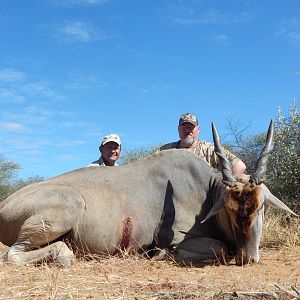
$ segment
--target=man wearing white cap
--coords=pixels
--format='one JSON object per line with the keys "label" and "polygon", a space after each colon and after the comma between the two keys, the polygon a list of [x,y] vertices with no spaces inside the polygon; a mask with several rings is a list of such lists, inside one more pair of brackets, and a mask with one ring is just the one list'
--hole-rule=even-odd
{"label": "man wearing white cap", "polygon": [[101,154],[100,158],[97,160],[88,165],[88,167],[95,166],[118,166],[117,161],[120,155],[121,151],[121,142],[120,137],[116,134],[109,134],[104,137],[99,147],[99,150]]}

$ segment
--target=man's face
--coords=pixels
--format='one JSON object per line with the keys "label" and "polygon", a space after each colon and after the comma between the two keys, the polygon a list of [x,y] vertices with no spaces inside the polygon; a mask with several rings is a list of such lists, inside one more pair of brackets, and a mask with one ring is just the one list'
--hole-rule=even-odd
{"label": "man's face", "polygon": [[118,160],[119,157],[121,152],[121,146],[114,142],[109,142],[100,147],[100,151],[102,155],[103,158],[107,161],[111,163],[113,163]]}
{"label": "man's face", "polygon": [[198,138],[199,130],[199,126],[197,125],[196,127],[194,124],[187,122],[185,122],[178,126],[178,131],[180,139],[183,145],[183,146],[188,147],[192,145]]}

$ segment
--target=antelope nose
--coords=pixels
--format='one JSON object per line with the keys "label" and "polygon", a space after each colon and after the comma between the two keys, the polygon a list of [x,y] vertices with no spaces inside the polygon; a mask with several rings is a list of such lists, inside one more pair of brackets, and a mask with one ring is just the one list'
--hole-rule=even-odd
{"label": "antelope nose", "polygon": [[257,262],[256,261],[254,257],[251,257],[249,260],[249,264],[253,264]]}
{"label": "antelope nose", "polygon": [[236,264],[240,266],[248,264],[254,264],[259,262],[259,256],[248,256],[244,254],[245,255],[240,255],[236,256]]}
{"label": "antelope nose", "polygon": [[250,263],[254,264],[252,263],[258,263],[259,261],[259,255],[252,257],[250,257],[249,263]]}

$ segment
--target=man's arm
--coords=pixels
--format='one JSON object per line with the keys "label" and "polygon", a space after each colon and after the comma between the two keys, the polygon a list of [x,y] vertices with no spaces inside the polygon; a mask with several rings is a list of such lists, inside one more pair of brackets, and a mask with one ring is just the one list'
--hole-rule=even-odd
{"label": "man's arm", "polygon": [[231,165],[232,175],[243,174],[244,174],[246,170],[246,166],[243,161],[228,150],[223,147],[223,150],[226,157],[229,161]]}
{"label": "man's arm", "polygon": [[234,160],[231,165],[232,173],[234,175],[240,174],[244,174],[246,170],[246,166],[243,161],[237,158],[237,159]]}

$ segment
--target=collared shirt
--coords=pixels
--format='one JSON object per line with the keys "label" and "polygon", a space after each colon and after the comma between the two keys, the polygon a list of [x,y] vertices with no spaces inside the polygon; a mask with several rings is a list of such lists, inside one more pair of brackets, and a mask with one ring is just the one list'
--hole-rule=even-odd
{"label": "collared shirt", "polygon": [[[160,148],[160,151],[164,150],[173,149],[185,149],[202,158],[210,165],[214,168],[220,170],[221,168],[219,160],[214,150],[214,144],[202,140],[198,140],[196,144],[192,147],[186,148],[182,146],[181,147],[180,140],[179,141],[171,143],[164,145]],[[226,157],[232,165],[233,161],[234,161],[241,160],[233,154],[228,150],[224,148],[223,149],[224,153]]]}
{"label": "collared shirt", "polygon": [[[88,165],[87,166],[87,167],[98,166],[106,166],[106,165],[102,157],[102,155],[99,159],[93,162]],[[117,162],[115,162],[114,166],[118,166]]]}

